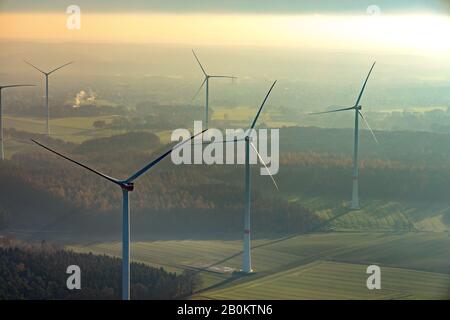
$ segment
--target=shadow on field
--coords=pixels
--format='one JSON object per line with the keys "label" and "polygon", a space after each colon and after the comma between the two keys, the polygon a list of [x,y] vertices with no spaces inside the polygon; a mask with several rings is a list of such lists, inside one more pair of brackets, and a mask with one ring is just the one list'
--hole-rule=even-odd
{"label": "shadow on field", "polygon": [[[299,236],[313,233],[322,230],[330,223],[334,220],[341,217],[349,212],[348,208],[342,207],[336,211],[335,216],[330,219],[317,224],[311,227],[308,231],[301,233],[297,233],[273,240],[268,241],[251,247],[252,250],[268,246],[285,241],[286,241]],[[256,273],[249,274],[245,274],[240,272],[234,272],[231,277],[228,278],[223,281],[202,289],[196,292],[196,294],[220,287],[231,283],[238,280],[248,277],[252,275],[256,275]],[[243,254],[242,250],[238,252],[220,260],[202,268],[196,268],[196,273],[205,272],[215,272],[209,269],[223,264]]]}
{"label": "shadow on field", "polygon": [[[195,294],[197,294],[229,284],[235,281],[257,275],[257,273],[253,273],[247,274],[240,272],[233,272],[232,276],[218,283],[214,284],[210,286],[197,291]],[[202,268],[195,268],[195,273],[197,274],[201,272],[211,272],[215,273],[215,271],[211,271],[210,268],[221,265],[243,254],[242,250],[238,252],[218,261],[211,264]],[[252,249],[256,249],[275,244],[307,233],[297,233],[299,234],[294,234],[270,241],[251,247]]]}

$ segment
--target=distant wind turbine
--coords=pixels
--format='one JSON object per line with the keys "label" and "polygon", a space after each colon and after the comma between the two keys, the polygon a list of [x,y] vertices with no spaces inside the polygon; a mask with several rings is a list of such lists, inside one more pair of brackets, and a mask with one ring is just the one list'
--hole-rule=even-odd
{"label": "distant wind turbine", "polygon": [[8,85],[0,86],[0,130],[1,150],[1,160],[4,160],[4,145],[3,126],[3,118],[2,99],[2,90],[4,89],[18,87],[27,87],[34,86],[36,85],[24,84],[17,84],[13,85]]}
{"label": "distant wind turbine", "polygon": [[350,208],[356,210],[360,208],[359,201],[359,189],[358,182],[359,174],[358,159],[359,137],[359,116],[362,118],[376,143],[378,144],[378,141],[374,133],[362,112],[362,106],[359,104],[369,78],[376,63],[374,62],[367,76],[360,92],[357,98],[355,105],[351,107],[337,109],[323,112],[311,113],[309,114],[321,114],[338,112],[350,110],[355,110],[354,138],[353,168],[353,178],[352,199]]}
{"label": "distant wind turbine", "polygon": [[209,79],[212,78],[223,78],[236,79],[236,77],[234,76],[220,75],[209,75],[205,70],[197,56],[193,49],[192,52],[202,71],[205,77],[201,85],[195,94],[193,98],[194,100],[199,93],[204,85],[206,84],[205,89],[205,120],[204,118],[205,124],[205,128],[209,129],[208,128],[209,114],[208,115],[209,109]]}
{"label": "distant wind turbine", "polygon": [[58,70],[64,67],[73,63],[73,61],[60,66],[48,72],[43,71],[35,66],[29,62],[24,60],[24,62],[31,66],[43,74],[44,74],[45,78],[45,89],[46,109],[46,120],[47,134],[49,137],[50,133],[50,129],[49,120],[50,114],[49,114],[48,85],[48,79],[49,75]]}
{"label": "distant wind turbine", "polygon": [[193,136],[189,139],[179,143],[139,170],[125,180],[121,180],[111,177],[70,158],[32,139],[31,140],[38,145],[43,148],[94,173],[111,182],[119,186],[122,190],[123,199],[122,200],[123,209],[122,224],[122,300],[130,300],[130,225],[129,212],[130,214],[129,205],[129,192],[134,191],[134,181],[149,170],[155,165],[169,155],[175,149],[183,145],[207,130],[207,128],[201,132]]}
{"label": "distant wind turbine", "polygon": [[248,273],[252,272],[251,257],[251,246],[250,241],[251,237],[250,233],[251,213],[251,193],[250,150],[250,146],[253,148],[262,164],[264,165],[270,176],[276,188],[278,189],[277,185],[267,166],[251,140],[251,132],[254,128],[261,112],[272,90],[276,83],[276,81],[274,81],[264,99],[251,125],[244,134],[245,146],[245,194],[244,229],[243,256],[242,268],[242,272]]}

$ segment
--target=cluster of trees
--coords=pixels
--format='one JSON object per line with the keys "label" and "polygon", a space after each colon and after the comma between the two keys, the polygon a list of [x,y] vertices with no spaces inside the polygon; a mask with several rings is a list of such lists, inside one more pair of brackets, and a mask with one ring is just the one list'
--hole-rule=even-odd
{"label": "cluster of trees", "polygon": [[112,136],[107,138],[97,138],[84,141],[74,149],[74,152],[79,153],[92,153],[107,154],[119,152],[129,152],[133,150],[145,150],[149,151],[154,149],[160,147],[160,139],[156,134],[149,132],[129,132],[124,134]]}
{"label": "cluster of trees", "polygon": [[128,112],[126,116],[117,117],[109,124],[107,124],[103,127],[115,129],[120,129],[135,130],[152,128],[154,130],[166,130],[178,128],[190,128],[195,120],[203,119],[203,109],[189,105],[183,106],[185,105],[161,105],[150,102],[141,102],[136,105],[135,109]]}
{"label": "cluster of trees", "polygon": [[[7,187],[0,186],[0,200],[4,202],[10,212],[19,212],[14,217],[12,227],[19,228],[29,227],[50,230],[60,230],[93,233],[120,231],[121,197],[120,189],[112,186],[107,182],[71,164],[45,153],[16,154],[9,169],[0,170],[0,179],[14,179],[13,183]],[[243,187],[240,170],[223,167],[214,169],[203,166],[177,167],[167,162],[139,180],[134,191],[131,195],[132,217],[132,228],[137,233],[194,233],[201,234],[219,232],[239,232],[242,228],[242,213],[244,209]],[[308,230],[319,222],[314,213],[297,203],[290,203],[279,194],[272,194],[275,187],[267,185],[265,181],[259,186],[256,182],[252,198],[252,206],[254,210],[253,226],[261,232],[300,232]],[[135,160],[133,156],[114,166],[123,169],[116,172],[104,166],[99,166],[100,171],[120,177],[126,177],[132,170],[128,171],[127,160]],[[16,167],[23,164],[31,164],[25,172],[21,172]],[[257,177],[254,181],[268,180],[267,177]],[[152,157],[147,154],[146,161]],[[20,199],[27,199],[26,203]],[[126,174],[122,173],[125,167]]]}
{"label": "cluster of trees", "polygon": [[59,139],[48,136],[46,134],[34,133],[23,131],[16,130],[15,128],[5,128],[4,132],[6,139],[12,139],[21,143],[26,144],[33,145],[30,139],[34,139],[52,146],[60,150],[72,150],[76,145],[73,143],[69,142]]}
{"label": "cluster of trees", "polygon": [[450,133],[450,107],[443,109],[437,109],[425,111],[417,111],[419,112],[404,110],[405,111],[382,112],[370,112],[369,115],[371,121],[371,125],[378,129],[389,130],[408,130],[423,131],[443,133]]}
{"label": "cluster of trees", "polygon": [[[102,179],[43,150],[35,149],[31,152],[16,153],[11,160],[3,162],[0,168],[0,178],[11,183],[0,185],[0,200],[6,210],[13,214],[12,228],[23,228],[63,230],[93,232],[108,232],[120,230],[120,221],[121,191]],[[178,232],[188,233],[239,232],[242,228],[243,197],[242,166],[220,166],[212,167],[200,165],[184,166],[175,166],[167,158],[149,174],[140,178],[131,196],[133,230],[145,232]],[[107,174],[123,179],[168,147],[161,146],[156,136],[150,133],[129,133],[124,135],[86,141],[80,145],[64,145],[65,153]],[[267,177],[257,177],[255,181],[255,188],[252,194],[253,207],[256,213],[253,223],[260,232],[299,232],[307,230],[318,223],[318,218],[309,210],[298,204],[290,204],[279,194],[273,194],[273,186],[266,187]],[[119,151],[110,154],[111,149]],[[154,150],[152,153],[141,150]],[[48,140],[51,146],[54,141]]]}
{"label": "cluster of trees", "polygon": [[[121,299],[121,259],[102,255],[86,254],[65,250],[44,242],[38,245],[28,244],[18,244],[14,241],[0,238],[0,300],[5,299]],[[175,299],[190,296],[200,284],[198,276],[193,272],[187,271],[181,274],[170,273],[161,268],[153,268],[141,263],[131,263],[131,299]],[[78,265],[81,270],[81,290],[69,290],[66,285],[67,276],[66,270],[69,265]]]}
{"label": "cluster of trees", "polygon": [[52,116],[60,118],[67,117],[86,117],[101,116],[110,115],[125,114],[127,111],[126,107],[122,106],[101,105],[93,104],[85,104],[75,107],[71,104],[66,104],[59,108],[53,108],[55,109],[54,113],[52,110]]}
{"label": "cluster of trees", "polygon": [[[395,111],[384,111],[380,112],[371,108],[364,112],[369,121],[372,128],[378,130],[383,130],[388,131],[392,130],[399,131],[416,131],[442,133],[450,134],[450,107],[441,102],[435,105],[438,106],[440,105],[444,107],[420,111],[416,111],[410,107],[403,110]],[[301,119],[302,125],[309,126],[313,125],[322,127],[345,128],[349,128],[353,125],[352,118],[348,113],[339,113],[315,117],[304,117],[304,110],[290,108],[279,117],[280,121],[289,121],[293,118]],[[429,100],[421,106],[430,105]],[[315,110],[323,110],[323,106]],[[416,109],[420,109],[420,103]]]}
{"label": "cluster of trees", "polygon": [[[444,167],[436,167],[421,165],[413,165],[403,162],[377,159],[360,161],[360,187],[362,194],[372,198],[417,201],[448,201],[448,190],[450,186],[450,171]],[[351,185],[352,167],[352,161],[351,156],[336,156],[327,154],[309,153],[288,153],[282,157],[281,161],[283,168],[279,174],[279,179],[283,181],[283,186],[292,191],[315,195],[348,196]]]}
{"label": "cluster of trees", "polygon": [[[397,131],[375,131],[380,144],[375,143],[369,131],[362,128],[360,132],[360,144],[359,155],[361,160],[372,160],[376,159],[400,162],[408,166],[413,167],[421,165],[429,167],[441,168],[448,167],[450,163],[450,134],[435,133],[429,132]],[[312,152],[332,156],[342,156],[350,159],[353,152],[353,129],[325,129],[314,127],[288,127],[280,130],[280,151],[282,155],[288,153],[308,153]]]}
{"label": "cluster of trees", "polygon": [[[35,226],[45,221],[45,228],[68,229],[90,232],[107,232],[120,230],[121,190],[94,175],[47,152],[34,149],[33,152],[19,152],[12,157],[12,161],[4,161],[0,167],[0,180],[9,182],[0,186],[0,201],[9,218],[9,226],[18,227],[25,223]],[[241,230],[243,206],[243,165],[212,165],[173,166],[169,157],[137,181],[135,191],[131,194],[132,220],[134,230],[144,232],[179,233],[232,232]],[[269,177],[259,176],[259,166],[253,166],[253,178],[252,205],[254,209],[253,222],[255,229],[264,232],[302,232],[320,224],[319,218],[312,212],[298,203],[289,203],[285,195],[300,194],[348,198],[351,187],[351,130],[307,128],[286,128],[281,130],[281,147],[280,170],[276,177],[281,192],[275,192]],[[424,201],[448,201],[448,191],[450,187],[450,150],[444,146],[450,144],[449,135],[406,133],[382,133],[378,137],[384,141],[376,152],[365,143],[361,149],[360,178],[361,193],[368,197],[382,199]],[[155,134],[142,132],[132,132],[122,135],[86,141],[79,145],[48,139],[48,143],[81,161],[105,173],[118,178],[125,178],[166,149]]]}

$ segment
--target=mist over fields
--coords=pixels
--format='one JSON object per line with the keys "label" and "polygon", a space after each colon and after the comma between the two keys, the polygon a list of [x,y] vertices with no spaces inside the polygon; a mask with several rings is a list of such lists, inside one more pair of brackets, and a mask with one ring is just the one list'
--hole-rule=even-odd
{"label": "mist over fields", "polygon": [[[375,44],[361,32],[333,33],[329,26],[343,26],[342,19],[354,13],[352,22],[356,25],[369,16],[364,6],[346,0],[347,8],[332,15],[333,5],[321,7],[328,15],[287,16],[284,1],[279,6],[268,2],[257,13],[236,17],[236,25],[229,28],[227,15],[212,15],[208,21],[219,20],[211,32],[190,21],[197,10],[177,1],[180,16],[173,30],[167,12],[155,14],[162,20],[148,21],[148,12],[136,18],[127,11],[123,19],[139,19],[153,36],[159,35],[159,24],[174,37],[162,43],[150,37],[149,43],[138,43],[142,34],[131,26],[114,41],[61,41],[53,34],[44,39],[21,37],[28,29],[17,27],[17,40],[0,36],[0,84],[29,83],[37,87],[2,90],[5,158],[0,164],[0,283],[8,284],[0,289],[0,299],[119,299],[121,290],[120,269],[122,222],[122,197],[120,188],[30,142],[32,138],[70,157],[117,179],[123,179],[169,149],[173,130],[186,127],[191,133],[195,122],[204,119],[205,91],[193,97],[204,78],[191,50],[195,51],[208,74],[236,76],[237,80],[212,78],[209,88],[210,129],[248,128],[271,83],[278,80],[257,122],[256,129],[279,129],[279,170],[275,177],[277,188],[268,176],[260,175],[261,162],[251,167],[251,218],[253,274],[249,277],[241,273],[243,255],[244,165],[175,165],[168,157],[136,181],[130,196],[131,220],[132,298],[147,299],[450,299],[450,197],[450,56],[445,52],[450,46],[435,25],[450,29],[446,16],[418,15],[407,10],[404,16],[394,13],[407,5],[402,0],[392,6],[382,0],[383,8],[395,12],[372,25],[372,31],[397,26],[401,31],[413,26],[421,39],[401,32]],[[361,101],[362,111],[377,137],[376,142],[364,122],[360,121],[359,170],[360,209],[350,209],[353,170],[354,111],[315,115],[309,113],[353,106],[372,62],[377,62]],[[59,273],[69,261],[77,261],[91,276],[86,290],[79,293],[68,292],[62,284],[67,274]],[[46,136],[44,76],[25,63],[24,59],[47,71],[70,61],[75,62],[50,76],[49,92],[51,136]],[[366,287],[366,265],[379,264],[383,271],[383,290],[369,292]],[[276,31],[292,30],[277,43],[275,33],[259,30],[256,43],[245,37],[269,18]],[[34,20],[58,21],[63,12],[45,12],[51,5],[46,1]],[[5,8],[14,8],[8,19],[26,19],[22,6],[9,2]],[[121,7],[116,8],[101,18],[113,23]],[[324,28],[305,35],[299,31],[316,23]],[[309,39],[310,43],[289,43],[296,33]],[[239,2],[231,1],[209,10],[228,10]],[[199,43],[182,37],[187,34],[196,38],[195,27],[202,31]],[[93,29],[97,36],[116,35],[113,30]],[[138,1],[135,7],[153,5],[167,9],[166,5]],[[248,1],[239,1],[240,13],[249,11]],[[202,23],[209,11],[205,9],[195,17]],[[432,1],[431,9],[440,11],[443,3]],[[431,25],[415,26],[414,21],[428,21]],[[195,29],[176,30],[185,23]],[[324,35],[316,44],[313,33]],[[95,20],[99,6],[89,16]],[[42,264],[43,259],[52,259],[52,264]],[[229,44],[240,39],[247,44]],[[277,15],[263,15],[273,9]],[[297,2],[309,8],[309,2]],[[349,44],[363,42],[361,47]]]}
{"label": "mist over fields", "polygon": [[[312,120],[299,118],[306,112],[325,109],[333,105],[352,105],[372,62],[377,59],[377,65],[362,104],[367,112],[418,111],[433,109],[447,109],[450,96],[449,58],[443,55],[437,58],[419,54],[393,54],[350,51],[320,51],[257,47],[204,47],[193,48],[183,45],[107,44],[71,43],[43,43],[5,42],[0,57],[0,82],[28,81],[38,84],[38,88],[11,92],[5,96],[6,112],[14,112],[14,108],[8,101],[25,104],[33,104],[37,110],[43,91],[43,80],[40,74],[21,61],[25,59],[41,67],[50,69],[53,65],[72,60],[77,62],[62,72],[50,78],[52,99],[59,99],[66,103],[75,103],[76,96],[81,91],[92,92],[106,103],[134,108],[137,103],[147,101],[163,105],[203,105],[203,94],[192,102],[192,97],[201,82],[201,71],[192,56],[191,49],[195,49],[205,67],[209,73],[234,75],[238,77],[237,81],[219,80],[211,84],[211,107],[220,106],[231,108],[237,106],[255,106],[260,102],[262,94],[272,79],[279,79],[278,89],[273,94],[273,104],[291,111],[298,118],[291,120],[303,124]],[[322,121],[321,126],[333,126],[332,121]]]}

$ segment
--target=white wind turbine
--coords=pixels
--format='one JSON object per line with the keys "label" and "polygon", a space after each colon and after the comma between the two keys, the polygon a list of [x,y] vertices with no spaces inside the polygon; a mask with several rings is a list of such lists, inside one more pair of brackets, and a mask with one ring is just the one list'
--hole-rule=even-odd
{"label": "white wind turbine", "polygon": [[250,155],[250,146],[253,148],[262,164],[264,165],[277,189],[278,187],[266,164],[254,145],[251,140],[251,133],[255,126],[264,105],[277,81],[274,81],[264,99],[251,125],[244,134],[245,146],[245,194],[244,229],[243,254],[242,272],[247,273],[252,272],[251,257],[251,237],[250,233],[251,215],[251,188]]}
{"label": "white wind turbine", "polygon": [[359,104],[369,78],[376,63],[374,62],[367,76],[360,92],[357,98],[355,105],[351,107],[337,109],[323,112],[311,113],[309,114],[320,114],[331,113],[350,110],[355,110],[354,138],[353,168],[353,173],[352,198],[350,208],[356,210],[360,208],[359,199],[359,191],[358,180],[359,176],[358,159],[359,137],[359,116],[363,119],[367,127],[371,133],[376,143],[378,144],[378,141],[374,133],[369,124],[363,115],[362,111],[362,106]]}
{"label": "white wind turbine", "polygon": [[3,126],[3,117],[2,98],[2,90],[4,89],[18,87],[27,87],[34,86],[36,85],[22,84],[17,84],[13,85],[8,85],[0,86],[0,128],[1,152],[1,160],[4,160],[4,145]]}
{"label": "white wind turbine", "polygon": [[130,225],[129,212],[130,214],[129,205],[129,192],[134,191],[134,181],[171,153],[175,149],[190,141],[195,137],[208,130],[206,129],[201,132],[184,141],[179,143],[139,170],[126,179],[122,180],[111,177],[70,158],[32,139],[31,140],[38,145],[51,152],[86,169],[119,186],[122,190],[123,199],[122,200],[123,211],[122,222],[122,300],[130,300]]}
{"label": "white wind turbine", "polygon": [[204,68],[200,62],[194,50],[192,50],[192,52],[202,71],[205,77],[201,85],[195,94],[193,98],[194,99],[199,94],[204,84],[205,86],[205,120],[204,118],[205,124],[205,128],[208,129],[209,115],[209,79],[212,78],[223,78],[236,79],[236,77],[234,76],[220,75],[210,75],[206,72]]}
{"label": "white wind turbine", "polygon": [[73,61],[60,66],[48,72],[45,72],[35,66],[29,62],[24,60],[24,62],[31,66],[43,74],[44,74],[45,78],[45,91],[46,111],[46,121],[47,133],[48,137],[50,134],[50,130],[49,119],[50,115],[49,111],[48,82],[49,75],[58,70],[64,67],[73,63]]}

